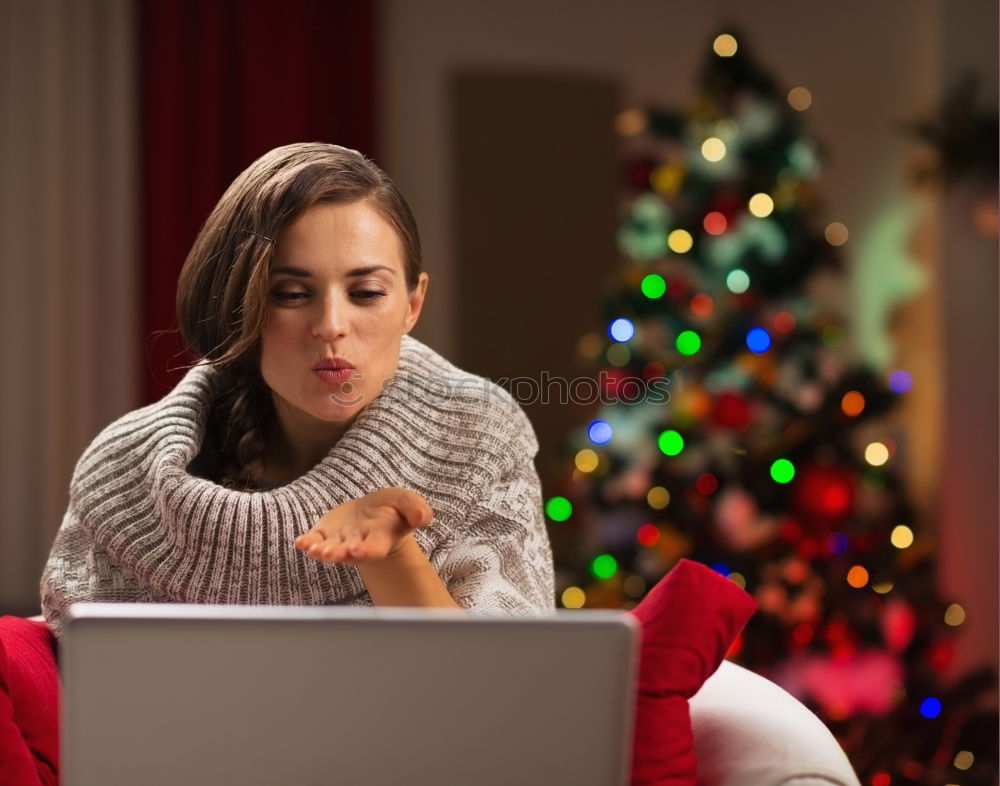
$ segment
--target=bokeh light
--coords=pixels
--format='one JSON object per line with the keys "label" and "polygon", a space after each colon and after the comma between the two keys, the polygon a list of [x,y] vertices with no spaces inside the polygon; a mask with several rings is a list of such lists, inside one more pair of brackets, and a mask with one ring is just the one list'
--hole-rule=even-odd
{"label": "bokeh light", "polygon": [[791,89],[787,96],[787,101],[792,108],[798,111],[803,111],[809,108],[812,102],[812,96],[810,91],[806,87],[798,86]]}
{"label": "bokeh light", "polygon": [[703,226],[706,232],[711,235],[719,235],[726,231],[728,224],[727,220],[724,214],[718,211],[714,211],[707,214],[703,221]]}
{"label": "bokeh light", "polygon": [[851,391],[846,393],[843,397],[841,403],[841,408],[844,413],[850,417],[854,417],[860,414],[864,410],[865,404],[865,397],[858,391]]}
{"label": "bokeh light", "polygon": [[735,294],[741,294],[746,292],[750,285],[750,279],[747,273],[741,269],[734,269],[726,276],[726,285],[729,290]]}
{"label": "bokeh light", "polygon": [[572,586],[565,589],[561,596],[562,605],[566,608],[571,609],[576,609],[581,608],[585,605],[586,599],[585,593],[580,587]]}
{"label": "bokeh light", "polygon": [[670,232],[667,238],[667,244],[671,251],[678,254],[682,254],[687,252],[693,247],[693,239],[691,234],[683,229],[677,229]]}
{"label": "bokeh light", "polygon": [[842,532],[832,532],[827,538],[827,547],[830,552],[834,554],[843,554],[847,550],[849,543],[847,535]]}
{"label": "bokeh light", "polygon": [[794,465],[788,459],[782,458],[773,462],[770,469],[770,473],[773,480],[778,483],[783,484],[790,482],[794,478],[795,472]]}
{"label": "bokeh light", "polygon": [[872,466],[882,466],[889,460],[889,451],[887,447],[884,443],[876,441],[869,444],[865,449],[865,460]]}
{"label": "bokeh light", "polygon": [[661,510],[667,507],[670,502],[670,494],[668,490],[661,486],[654,486],[648,490],[646,497],[647,503],[653,509]]}
{"label": "bokeh light", "polygon": [[756,327],[748,331],[746,338],[746,345],[754,353],[762,353],[767,351],[771,345],[771,340],[770,336],[764,328]]}
{"label": "bokeh light", "polygon": [[965,621],[966,617],[966,613],[963,607],[956,603],[948,605],[944,615],[944,622],[948,625],[954,627],[962,625]]}
{"label": "bokeh light", "polygon": [[942,709],[942,705],[939,699],[932,697],[928,697],[923,700],[920,705],[919,710],[920,715],[925,718],[932,719],[937,718],[940,714]]}
{"label": "bokeh light", "polygon": [[696,354],[699,350],[701,346],[701,340],[697,333],[691,330],[687,330],[678,335],[675,343],[677,351],[686,356],[690,356]]}
{"label": "bokeh light", "polygon": [[842,222],[832,222],[825,227],[824,236],[828,243],[833,246],[842,246],[847,242],[849,235],[847,227]]}
{"label": "bokeh light", "polygon": [[854,565],[848,570],[846,578],[848,584],[854,588],[861,588],[867,585],[869,580],[869,573],[862,565]]}
{"label": "bokeh light", "polygon": [[912,383],[912,378],[910,374],[904,370],[895,370],[889,376],[888,382],[890,389],[897,393],[904,393],[910,390]]}
{"label": "bokeh light", "polygon": [[616,574],[618,567],[617,562],[614,557],[608,554],[602,554],[595,558],[591,565],[591,571],[594,576],[599,579],[608,579]]}
{"label": "bokeh light", "polygon": [[635,108],[630,108],[618,113],[615,119],[615,127],[618,134],[622,136],[633,136],[641,133],[646,130],[648,122],[647,115],[643,110]]}
{"label": "bokeh light", "polygon": [[599,457],[596,452],[588,448],[580,450],[576,454],[574,460],[575,465],[578,470],[585,473],[593,472],[599,466]]}
{"label": "bokeh light", "polygon": [[563,590],[562,599],[563,606],[568,609],[582,609],[587,600],[587,593],[578,587],[568,587]]}
{"label": "bokeh light", "polygon": [[773,326],[776,332],[783,334],[789,334],[795,329],[796,321],[794,315],[787,311],[782,311],[775,315],[773,322]]}
{"label": "bokeh light", "polygon": [[690,308],[693,315],[700,317],[708,317],[714,311],[714,302],[710,295],[700,293],[691,298]]}
{"label": "bokeh light", "polygon": [[646,582],[640,575],[630,575],[623,581],[623,589],[626,595],[633,598],[641,598],[644,594],[646,590]]}
{"label": "bokeh light", "polygon": [[703,473],[696,479],[695,486],[697,491],[703,495],[708,496],[715,493],[718,488],[718,479],[711,473]]}
{"label": "bokeh light", "polygon": [[703,142],[701,148],[701,152],[704,158],[711,162],[717,162],[723,159],[726,154],[726,145],[722,140],[716,137],[710,137]]}
{"label": "bokeh light", "polygon": [[612,365],[619,368],[627,365],[631,359],[631,353],[626,343],[613,343],[608,348],[606,354],[607,361]]}
{"label": "bokeh light", "polygon": [[588,426],[588,437],[595,445],[603,445],[607,444],[611,441],[613,434],[610,424],[603,420],[595,420]]}
{"label": "bokeh light", "polygon": [[893,528],[890,538],[891,544],[898,549],[905,549],[912,545],[914,541],[914,533],[908,526],[901,524]]}
{"label": "bokeh light", "polygon": [[650,274],[643,277],[640,287],[643,294],[650,299],[656,299],[662,297],[667,288],[666,283],[662,276],[655,274]]}
{"label": "bokeh light", "polygon": [[684,441],[682,436],[676,430],[665,430],[658,436],[658,446],[662,453],[669,456],[675,456],[681,453],[684,447]]}
{"label": "bokeh light", "polygon": [[748,203],[748,207],[751,214],[759,218],[763,218],[769,216],[773,211],[774,207],[774,203],[772,199],[768,194],[762,193],[757,193],[751,197]]}
{"label": "bokeh light", "polygon": [[974,761],[974,756],[970,751],[964,750],[960,750],[953,759],[953,766],[957,769],[964,771],[970,769]]}
{"label": "bokeh light", "polygon": [[734,55],[738,48],[737,40],[730,34],[722,34],[717,36],[713,43],[713,49],[716,54],[721,57],[730,57]]}
{"label": "bokeh light", "polygon": [[635,334],[635,326],[629,319],[623,318],[617,318],[609,325],[609,334],[614,341],[621,342],[628,342]]}
{"label": "bokeh light", "polygon": [[573,511],[571,502],[566,498],[561,496],[554,496],[547,501],[545,507],[546,515],[552,520],[556,522],[564,522],[571,516]]}
{"label": "bokeh light", "polygon": [[746,589],[746,580],[744,575],[738,572],[733,571],[728,576],[729,580],[731,581],[742,589]]}
{"label": "bokeh light", "polygon": [[644,546],[649,547],[655,546],[659,542],[661,535],[659,528],[651,524],[644,524],[637,531],[637,541]]}

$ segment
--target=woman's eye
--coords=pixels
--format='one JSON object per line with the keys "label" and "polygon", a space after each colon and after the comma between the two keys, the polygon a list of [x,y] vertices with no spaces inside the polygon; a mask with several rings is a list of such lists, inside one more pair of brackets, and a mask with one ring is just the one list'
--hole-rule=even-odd
{"label": "woman's eye", "polygon": [[352,296],[365,300],[375,300],[384,297],[385,293],[379,291],[369,290],[362,290],[360,291],[351,292]]}
{"label": "woman's eye", "polygon": [[306,293],[298,292],[278,292],[274,293],[274,297],[279,300],[289,302],[298,300],[307,296]]}

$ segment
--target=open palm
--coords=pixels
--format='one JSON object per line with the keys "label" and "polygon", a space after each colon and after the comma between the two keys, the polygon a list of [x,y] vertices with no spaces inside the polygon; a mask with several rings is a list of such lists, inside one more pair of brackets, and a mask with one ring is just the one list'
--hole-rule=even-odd
{"label": "open palm", "polygon": [[295,546],[317,561],[353,563],[390,557],[399,550],[414,528],[429,526],[434,513],[428,503],[417,493],[405,488],[391,487],[377,490],[357,499],[342,504],[324,514],[310,531],[295,538]]}

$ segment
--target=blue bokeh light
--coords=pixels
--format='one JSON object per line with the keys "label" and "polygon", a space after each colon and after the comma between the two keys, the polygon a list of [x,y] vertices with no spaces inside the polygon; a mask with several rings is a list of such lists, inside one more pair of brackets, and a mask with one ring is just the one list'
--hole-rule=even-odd
{"label": "blue bokeh light", "polygon": [[721,562],[710,565],[710,567],[712,570],[724,576],[728,577],[731,572],[727,565]]}
{"label": "blue bokeh light", "polygon": [[943,706],[938,698],[930,697],[923,700],[920,705],[919,712],[922,717],[930,719],[937,718],[940,714]]}
{"label": "blue bokeh light", "polygon": [[842,554],[847,550],[849,543],[847,535],[842,532],[832,532],[827,539],[827,546],[830,552],[834,554]]}
{"label": "blue bokeh light", "polygon": [[747,347],[752,351],[756,353],[762,353],[767,351],[771,345],[771,340],[770,336],[766,330],[760,327],[756,327],[748,331],[746,338]]}
{"label": "blue bokeh light", "polygon": [[634,324],[629,320],[625,318],[618,318],[613,321],[609,327],[609,333],[612,339],[618,342],[627,342],[634,336],[635,332]]}
{"label": "blue bokeh light", "polygon": [[903,393],[909,391],[912,385],[912,378],[910,374],[904,370],[895,370],[889,376],[889,385],[890,389],[897,393]]}
{"label": "blue bokeh light", "polygon": [[597,445],[606,445],[611,441],[613,434],[610,424],[603,420],[594,420],[588,428],[588,435],[591,441]]}

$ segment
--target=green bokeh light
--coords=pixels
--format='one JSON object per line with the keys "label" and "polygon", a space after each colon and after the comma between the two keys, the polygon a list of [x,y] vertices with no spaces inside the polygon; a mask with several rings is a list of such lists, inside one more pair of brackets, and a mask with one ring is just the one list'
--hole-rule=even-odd
{"label": "green bokeh light", "polygon": [[770,472],[772,479],[781,484],[787,483],[792,480],[795,474],[795,468],[791,461],[783,458],[777,460],[771,465]]}
{"label": "green bokeh light", "polygon": [[545,507],[546,515],[552,520],[558,522],[566,521],[572,514],[572,506],[569,500],[564,497],[556,496],[548,500]]}
{"label": "green bokeh light", "polygon": [[655,274],[649,274],[644,277],[641,283],[641,291],[647,298],[654,299],[662,297],[666,290],[666,283],[662,276]]}
{"label": "green bokeh light", "polygon": [[701,346],[701,340],[697,333],[687,329],[678,335],[676,341],[676,348],[682,355],[691,356],[698,352]]}
{"label": "green bokeh light", "polygon": [[684,441],[682,436],[675,430],[667,430],[660,433],[658,440],[659,449],[666,455],[671,456],[677,456],[684,448]]}
{"label": "green bokeh light", "polygon": [[618,568],[616,560],[613,556],[606,554],[602,554],[595,558],[592,563],[591,568],[593,575],[600,579],[606,579],[614,576]]}

